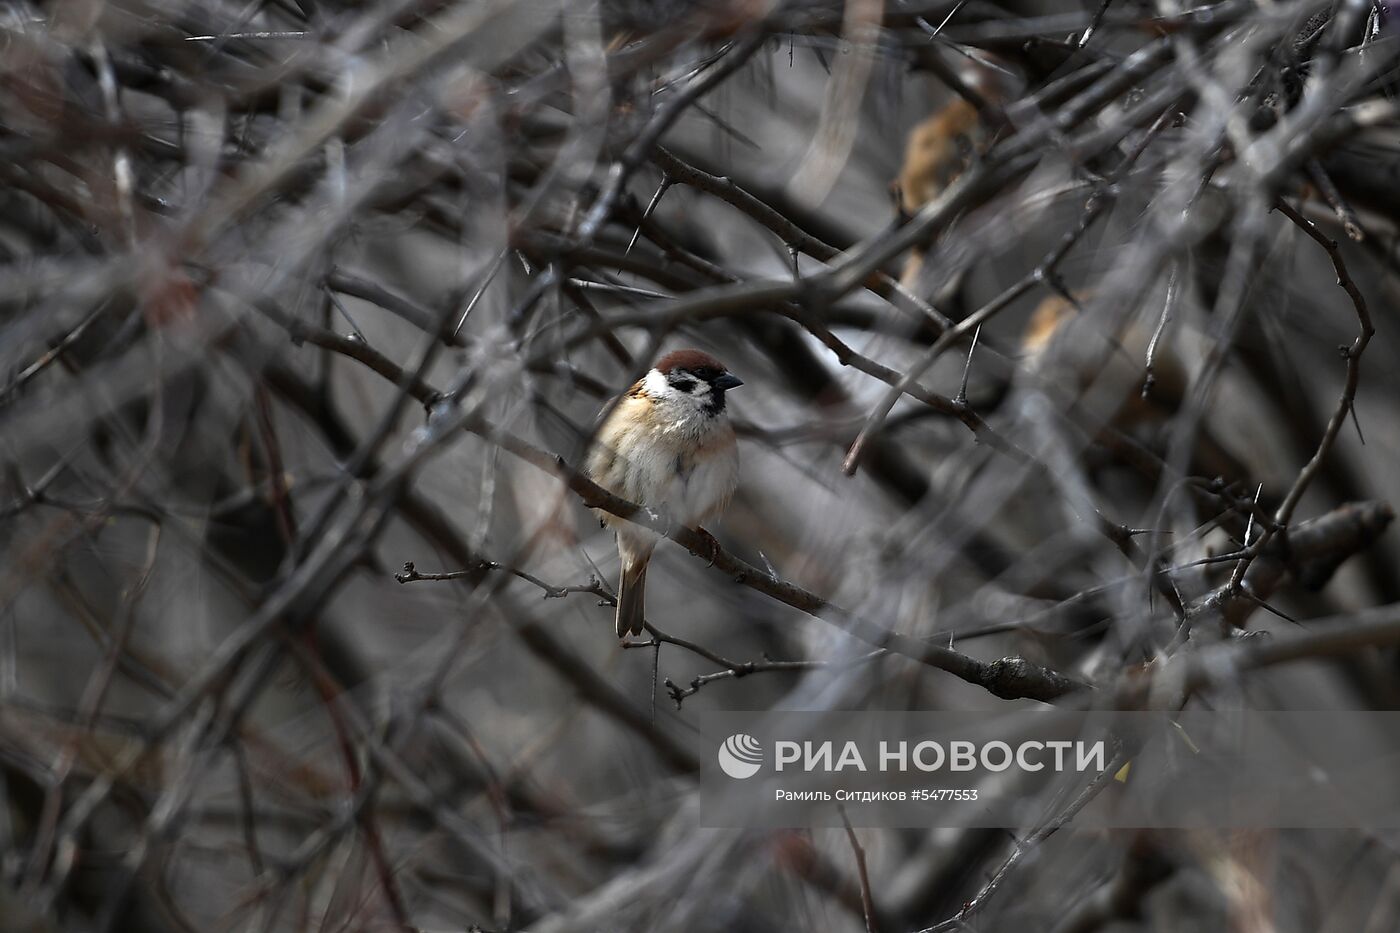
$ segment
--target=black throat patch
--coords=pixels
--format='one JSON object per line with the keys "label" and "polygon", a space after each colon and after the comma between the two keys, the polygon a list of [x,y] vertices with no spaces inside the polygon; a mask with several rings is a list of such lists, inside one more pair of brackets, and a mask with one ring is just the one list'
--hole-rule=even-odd
{"label": "black throat patch", "polygon": [[709,397],[702,410],[707,416],[715,416],[725,411],[725,395],[724,391],[718,388],[712,388]]}

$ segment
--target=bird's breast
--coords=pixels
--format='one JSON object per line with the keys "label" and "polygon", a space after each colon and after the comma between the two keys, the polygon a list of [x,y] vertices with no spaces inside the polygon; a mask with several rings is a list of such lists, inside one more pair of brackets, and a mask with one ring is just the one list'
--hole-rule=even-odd
{"label": "bird's breast", "polygon": [[624,399],[601,429],[588,463],[588,472],[596,481],[617,495],[647,507],[662,510],[676,520],[689,525],[705,522],[727,503],[737,481],[737,448],[732,427],[723,419],[701,426],[660,421],[655,408],[642,399]]}

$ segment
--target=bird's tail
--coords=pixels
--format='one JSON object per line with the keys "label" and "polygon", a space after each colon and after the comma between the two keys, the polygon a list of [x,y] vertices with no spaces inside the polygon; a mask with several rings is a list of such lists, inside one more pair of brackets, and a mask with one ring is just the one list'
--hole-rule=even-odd
{"label": "bird's tail", "polygon": [[623,561],[619,586],[615,624],[616,635],[621,638],[627,635],[639,635],[644,631],[645,613],[645,580],[648,561],[644,559],[631,562]]}

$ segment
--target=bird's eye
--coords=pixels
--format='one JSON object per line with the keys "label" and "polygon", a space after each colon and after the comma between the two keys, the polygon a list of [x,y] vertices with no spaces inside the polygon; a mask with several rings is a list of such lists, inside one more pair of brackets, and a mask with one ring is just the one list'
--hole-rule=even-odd
{"label": "bird's eye", "polygon": [[688,379],[676,379],[671,382],[672,387],[683,393],[688,393],[694,388],[695,384],[694,380]]}

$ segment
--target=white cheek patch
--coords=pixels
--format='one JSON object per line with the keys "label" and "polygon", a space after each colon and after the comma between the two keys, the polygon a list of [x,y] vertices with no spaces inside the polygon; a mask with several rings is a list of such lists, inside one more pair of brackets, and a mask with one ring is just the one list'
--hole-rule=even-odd
{"label": "white cheek patch", "polygon": [[648,394],[656,398],[664,398],[670,388],[666,376],[657,370],[652,368],[645,377],[644,386]]}
{"label": "white cheek patch", "polygon": [[670,383],[667,376],[654,369],[645,376],[644,388],[656,403],[680,417],[685,417],[702,407],[708,399],[708,394],[698,380],[696,387],[689,392],[682,391]]}

